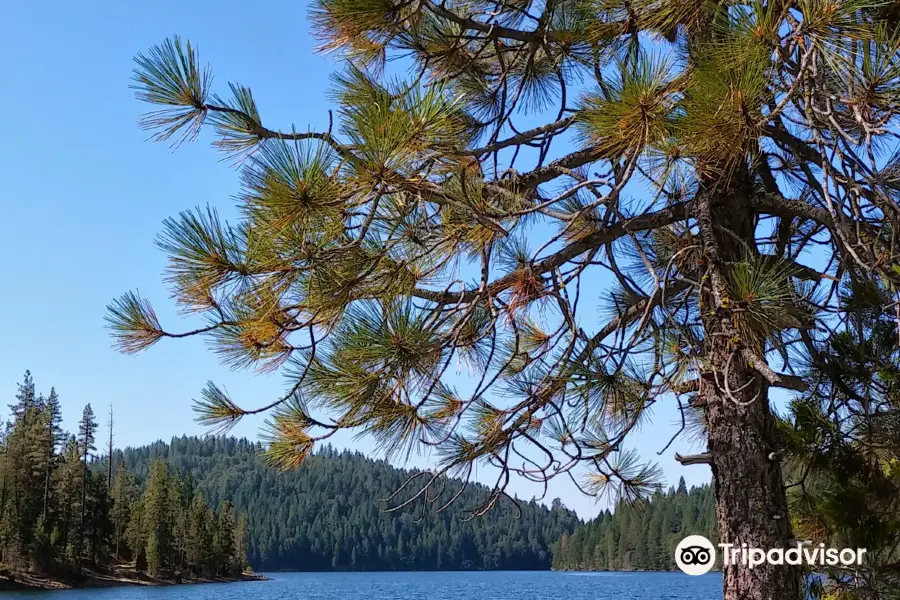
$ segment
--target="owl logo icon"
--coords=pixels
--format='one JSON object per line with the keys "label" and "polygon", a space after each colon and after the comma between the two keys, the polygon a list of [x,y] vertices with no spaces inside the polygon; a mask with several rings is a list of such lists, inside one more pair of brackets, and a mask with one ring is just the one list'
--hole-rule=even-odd
{"label": "owl logo icon", "polygon": [[685,573],[693,576],[705,574],[711,570],[715,562],[716,555],[715,548],[711,542],[705,537],[697,535],[693,535],[687,537],[680,542],[676,548],[675,553],[675,560],[678,567]]}

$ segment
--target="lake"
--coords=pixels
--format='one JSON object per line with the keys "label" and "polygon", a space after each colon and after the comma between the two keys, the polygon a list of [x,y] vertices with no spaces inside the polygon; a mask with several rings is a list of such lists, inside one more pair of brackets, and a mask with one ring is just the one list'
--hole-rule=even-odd
{"label": "lake", "polygon": [[414,572],[358,573],[282,573],[270,574],[274,581],[158,587],[135,587],[29,592],[0,592],[0,598],[21,598],[31,600],[340,600],[544,600],[555,598],[570,600],[713,600],[722,598],[721,575],[713,573],[697,577],[688,576],[681,573],[578,573],[556,572]]}

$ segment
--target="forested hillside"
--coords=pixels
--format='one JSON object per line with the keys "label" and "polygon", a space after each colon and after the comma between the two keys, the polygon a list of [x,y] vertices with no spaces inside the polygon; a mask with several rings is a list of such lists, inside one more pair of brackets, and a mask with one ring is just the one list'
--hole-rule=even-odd
{"label": "forested hillside", "polygon": [[[415,504],[394,513],[385,513],[381,501],[401,486],[410,473],[350,451],[339,453],[329,447],[311,456],[299,471],[282,473],[265,465],[260,446],[243,439],[182,437],[140,448],[116,452],[116,461],[123,461],[130,472],[143,481],[152,458],[163,458],[174,469],[182,470],[213,505],[225,497],[233,501],[237,510],[247,514],[249,529],[248,560],[255,570],[382,570],[545,569],[551,566],[550,544],[581,524],[574,513],[555,502],[553,510],[533,502],[521,503],[522,515],[519,520],[511,501],[496,508],[486,516],[465,522],[467,511],[482,502],[489,489],[471,484],[457,501],[441,514],[429,514],[420,522]],[[458,483],[449,481],[444,492],[448,499],[457,490]]]}
{"label": "forested hillside", "polygon": [[711,486],[693,487],[688,492],[682,477],[677,488],[656,492],[649,501],[633,504],[619,503],[614,512],[606,511],[571,534],[565,534],[553,546],[553,568],[561,570],[675,570],[674,549],[686,535],[703,535],[715,543],[716,535],[714,494]]}

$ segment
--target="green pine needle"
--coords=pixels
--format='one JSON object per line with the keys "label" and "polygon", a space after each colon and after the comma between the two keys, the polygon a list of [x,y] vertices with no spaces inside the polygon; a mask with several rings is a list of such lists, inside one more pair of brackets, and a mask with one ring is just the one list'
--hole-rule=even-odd
{"label": "green pine needle", "polygon": [[175,36],[152,48],[147,54],[139,53],[135,59],[138,66],[134,71],[132,88],[139,100],[168,107],[147,114],[139,121],[142,127],[157,131],[153,138],[157,141],[164,141],[181,132],[176,142],[195,139],[206,115],[206,102],[212,75],[208,68],[201,69],[197,51],[189,41],[182,43],[181,37]]}
{"label": "green pine needle", "polygon": [[107,306],[107,314],[105,318],[108,327],[112,332],[115,347],[120,351],[130,355],[142,351],[156,343],[164,334],[154,310],[148,301],[142,298],[137,291],[129,292],[115,300]]}
{"label": "green pine needle", "polygon": [[209,380],[202,392],[201,399],[194,401],[195,420],[202,425],[208,427],[212,435],[220,435],[225,434],[235,426],[246,413],[230,399],[226,391]]}

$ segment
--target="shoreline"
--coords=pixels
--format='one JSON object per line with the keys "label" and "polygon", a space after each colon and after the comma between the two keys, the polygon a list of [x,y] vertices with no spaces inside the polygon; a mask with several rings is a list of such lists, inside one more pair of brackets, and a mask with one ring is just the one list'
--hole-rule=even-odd
{"label": "shoreline", "polygon": [[80,578],[58,578],[47,575],[32,573],[14,573],[10,576],[0,576],[0,591],[53,590],[117,587],[148,586],[149,587],[183,585],[196,585],[214,583],[230,583],[256,581],[268,581],[273,579],[267,576],[247,573],[235,577],[193,578],[155,578],[145,574],[122,570],[110,572],[86,570]]}

